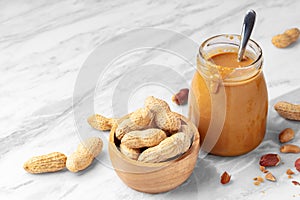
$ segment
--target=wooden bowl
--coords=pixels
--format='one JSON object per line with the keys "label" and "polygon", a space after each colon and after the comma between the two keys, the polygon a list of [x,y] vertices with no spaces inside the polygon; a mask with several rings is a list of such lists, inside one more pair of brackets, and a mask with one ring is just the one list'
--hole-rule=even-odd
{"label": "wooden bowl", "polygon": [[200,140],[198,131],[194,124],[187,119],[183,116],[180,116],[182,121],[188,125],[194,132],[194,136],[193,141],[189,150],[180,156],[173,160],[164,162],[156,163],[146,163],[130,159],[120,152],[118,148],[120,142],[115,136],[115,131],[117,127],[113,127],[110,133],[109,142],[109,153],[112,164],[117,174],[126,185],[138,191],[149,193],[159,193],[168,191],[173,189],[182,184],[186,180],[187,180],[192,173],[196,163],[200,147]]}

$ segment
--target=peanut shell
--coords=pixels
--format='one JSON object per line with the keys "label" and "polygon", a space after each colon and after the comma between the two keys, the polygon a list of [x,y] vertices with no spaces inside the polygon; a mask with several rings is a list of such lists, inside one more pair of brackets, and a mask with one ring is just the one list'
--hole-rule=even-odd
{"label": "peanut shell", "polygon": [[28,172],[33,174],[50,172],[54,172],[59,171],[65,168],[66,167],[66,163],[67,157],[63,154],[59,152],[54,152],[46,155],[36,156],[31,158],[27,161],[24,163],[23,168]]}
{"label": "peanut shell", "polygon": [[288,103],[288,102],[281,101],[281,102],[276,103],[274,106],[275,110],[279,113],[278,114],[287,119],[294,120],[300,120],[300,105]]}
{"label": "peanut shell", "polygon": [[152,121],[154,116],[152,112],[147,108],[141,108],[137,110],[130,115],[130,117],[129,117],[131,121],[133,121],[136,125],[146,127],[144,126],[148,126]]}
{"label": "peanut shell", "polygon": [[139,156],[141,151],[139,150],[141,149],[136,149],[130,148],[125,145],[121,143],[120,146],[120,151],[129,158],[135,160],[137,160]]}
{"label": "peanut shell", "polygon": [[138,161],[147,162],[151,162],[153,163],[165,161],[176,156],[181,154],[185,152],[188,145],[189,143],[190,145],[190,140],[185,133],[181,132],[177,133],[172,135],[173,136],[168,137],[165,139],[158,145],[147,149],[141,153],[138,159]]}
{"label": "peanut shell", "polygon": [[159,129],[151,128],[153,129],[148,129],[140,131],[132,131],[128,133],[122,138],[121,143],[125,145],[130,148],[136,148],[151,147],[157,145],[167,137],[167,136],[165,132]]}
{"label": "peanut shell", "polygon": [[103,145],[103,143],[101,139],[97,137],[92,137],[79,144],[77,150],[73,153],[67,158],[66,166],[69,171],[73,172],[77,172],[86,169],[92,162],[95,157],[101,152]]}
{"label": "peanut shell", "polygon": [[117,119],[109,118],[107,118],[101,115],[97,114],[90,116],[87,120],[91,127],[95,128],[95,129],[104,131],[111,130],[112,126],[113,126]]}

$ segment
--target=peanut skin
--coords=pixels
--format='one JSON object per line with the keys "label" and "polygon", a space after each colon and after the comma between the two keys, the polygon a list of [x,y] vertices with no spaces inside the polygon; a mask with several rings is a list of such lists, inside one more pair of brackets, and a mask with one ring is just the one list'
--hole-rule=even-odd
{"label": "peanut skin", "polygon": [[188,98],[189,90],[188,88],[183,88],[185,89],[182,89],[176,94],[172,96],[172,101],[178,105],[184,105],[188,102]]}
{"label": "peanut skin", "polygon": [[23,168],[28,172],[34,174],[50,172],[54,172],[59,171],[65,168],[66,164],[67,157],[63,154],[59,152],[54,152],[46,155],[36,156],[31,158],[27,161],[24,163]]}
{"label": "peanut skin", "polygon": [[152,96],[150,96],[146,98],[145,103],[145,107],[149,109],[150,111],[154,113],[154,120],[156,125],[161,129],[167,132],[177,132],[179,129],[181,125],[181,121],[177,114],[171,112],[170,108],[166,102],[160,99],[156,98]]}
{"label": "peanut skin", "polygon": [[229,175],[226,171],[221,175],[220,179],[220,183],[222,184],[226,184],[230,182],[231,176],[232,175]]}
{"label": "peanut skin", "polygon": [[279,140],[281,143],[285,143],[291,141],[294,137],[295,133],[294,133],[293,129],[289,128],[287,128],[282,131],[281,132],[279,135]]}
{"label": "peanut skin", "polygon": [[295,161],[294,165],[298,172],[300,172],[300,158],[299,158]]}
{"label": "peanut skin", "polygon": [[92,137],[79,144],[77,150],[73,153],[67,159],[66,166],[69,171],[73,172],[77,172],[82,170],[88,167],[92,162],[95,157],[101,152],[103,145],[103,143],[101,139],[97,137]]}
{"label": "peanut skin", "polygon": [[281,159],[279,155],[278,154],[268,153],[270,154],[266,154],[262,155],[259,162],[260,166],[266,167],[270,167],[279,165],[281,161]]}
{"label": "peanut skin", "polygon": [[300,105],[288,103],[289,102],[280,101],[274,105],[275,110],[279,113],[278,114],[287,119],[292,120],[300,120]]}

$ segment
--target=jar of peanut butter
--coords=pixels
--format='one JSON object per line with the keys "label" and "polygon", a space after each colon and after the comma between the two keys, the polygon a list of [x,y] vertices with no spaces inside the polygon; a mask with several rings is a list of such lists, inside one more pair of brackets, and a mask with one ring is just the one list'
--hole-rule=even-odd
{"label": "jar of peanut butter", "polygon": [[258,44],[252,40],[249,40],[244,58],[241,62],[237,62],[237,54],[240,41],[238,35],[218,35],[207,40],[200,46],[197,58],[197,68],[192,81],[189,99],[189,117],[198,127],[199,132],[201,136],[202,150],[215,155],[226,156],[236,156],[249,152],[258,146],[263,139],[265,134],[268,106],[268,97],[266,85],[262,69],[263,59],[262,51]]}

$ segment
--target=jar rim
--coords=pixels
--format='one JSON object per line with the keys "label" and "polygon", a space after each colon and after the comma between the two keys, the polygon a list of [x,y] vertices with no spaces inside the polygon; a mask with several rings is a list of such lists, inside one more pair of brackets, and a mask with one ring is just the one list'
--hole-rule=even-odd
{"label": "jar rim", "polygon": [[[249,46],[253,48],[252,45],[254,45],[254,48],[259,52],[255,54],[258,55],[256,59],[249,65],[241,67],[236,67],[235,70],[247,70],[253,68],[253,67],[256,68],[257,64],[262,61],[262,51],[261,47],[254,41],[255,40],[249,39],[247,46],[247,47]],[[228,37],[232,36],[235,37],[240,38],[240,35],[236,34],[220,34],[211,37],[207,39],[200,45],[198,54],[200,55],[202,59],[209,63],[209,65],[217,68],[220,65],[217,65],[211,62],[206,58],[205,57],[203,53],[204,50],[203,49],[207,43],[214,39],[221,37]],[[232,43],[227,43],[230,44],[234,44]],[[223,65],[222,67],[224,67]]]}

